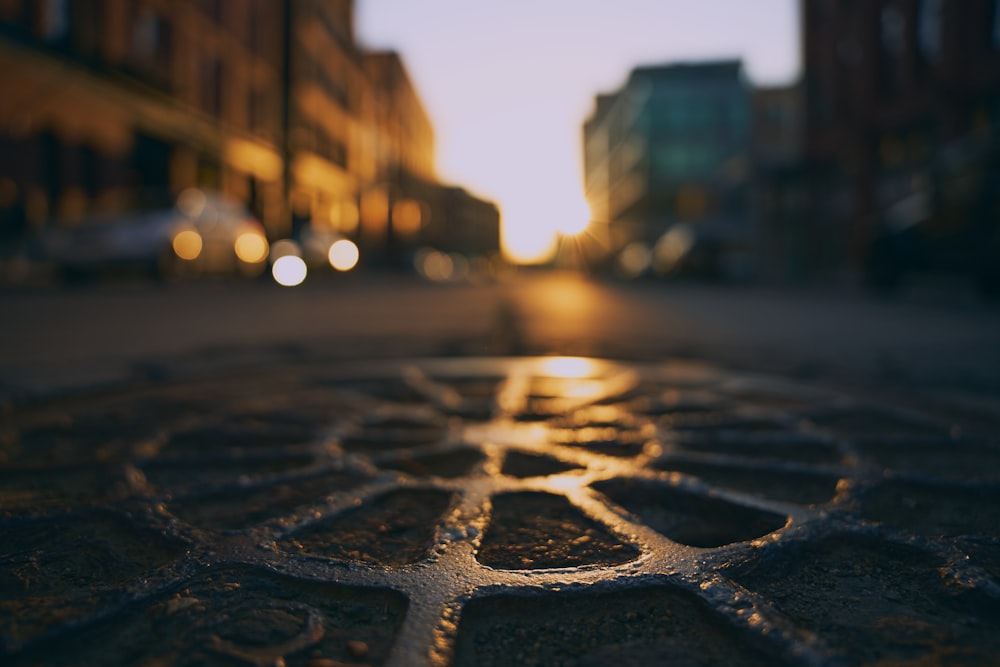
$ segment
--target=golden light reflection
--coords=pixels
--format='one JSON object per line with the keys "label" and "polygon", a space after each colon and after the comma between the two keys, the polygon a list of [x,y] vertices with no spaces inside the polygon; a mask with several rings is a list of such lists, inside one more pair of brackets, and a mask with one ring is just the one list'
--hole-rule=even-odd
{"label": "golden light reflection", "polygon": [[566,492],[572,491],[581,487],[585,478],[579,475],[561,475],[548,478],[548,485],[554,490]]}
{"label": "golden light reflection", "polygon": [[179,232],[172,238],[172,246],[175,253],[179,258],[190,261],[196,259],[200,256],[203,246],[203,242],[201,237],[196,230],[187,229]]}
{"label": "golden light reflection", "polygon": [[328,259],[331,266],[338,271],[348,271],[352,269],[357,265],[360,255],[357,245],[351,241],[346,239],[342,239],[333,243],[330,247],[328,254]]}
{"label": "golden light reflection", "polygon": [[359,221],[359,211],[357,205],[349,200],[344,200],[331,208],[331,222],[335,228],[346,234],[353,233],[357,228]]}
{"label": "golden light reflection", "polygon": [[236,254],[241,261],[253,264],[261,262],[268,256],[268,244],[265,238],[260,234],[254,231],[248,231],[239,235],[234,244]]}
{"label": "golden light reflection", "polygon": [[593,361],[585,358],[577,357],[555,357],[544,360],[541,364],[541,370],[548,376],[567,379],[579,379],[593,377],[597,371],[597,366]]}
{"label": "golden light reflection", "polygon": [[280,285],[288,287],[296,286],[302,283],[305,279],[307,275],[307,268],[305,262],[301,258],[294,255],[285,255],[277,259],[272,266],[272,275],[275,281]]}
{"label": "golden light reflection", "polygon": [[419,202],[411,199],[404,199],[394,204],[392,212],[393,229],[403,236],[413,236],[420,230],[422,223],[422,210]]}

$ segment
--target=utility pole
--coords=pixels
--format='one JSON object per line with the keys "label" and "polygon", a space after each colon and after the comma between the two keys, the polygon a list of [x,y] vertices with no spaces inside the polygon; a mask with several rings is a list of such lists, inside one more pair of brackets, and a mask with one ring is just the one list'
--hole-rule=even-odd
{"label": "utility pole", "polygon": [[291,205],[292,185],[292,148],[291,144],[292,130],[292,69],[294,6],[296,0],[282,0],[281,87],[281,136],[279,142],[282,164],[281,188],[282,192],[282,219],[285,232],[290,234],[292,213]]}

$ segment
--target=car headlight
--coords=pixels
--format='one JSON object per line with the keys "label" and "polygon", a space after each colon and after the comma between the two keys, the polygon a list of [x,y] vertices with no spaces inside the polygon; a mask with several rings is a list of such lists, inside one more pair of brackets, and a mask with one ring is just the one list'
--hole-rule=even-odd
{"label": "car headlight", "polygon": [[268,257],[269,248],[267,240],[260,234],[254,231],[247,231],[240,234],[236,239],[234,243],[234,249],[238,258],[245,263],[254,264],[264,261]]}
{"label": "car headlight", "polygon": [[330,247],[328,253],[328,260],[331,266],[336,270],[344,272],[349,271],[355,267],[359,260],[359,250],[356,244],[344,238],[333,243]]}
{"label": "car headlight", "polygon": [[202,252],[203,246],[203,241],[201,235],[196,231],[192,229],[185,229],[178,232],[173,236],[172,243],[172,247],[175,254],[181,259],[190,261],[198,258]]}

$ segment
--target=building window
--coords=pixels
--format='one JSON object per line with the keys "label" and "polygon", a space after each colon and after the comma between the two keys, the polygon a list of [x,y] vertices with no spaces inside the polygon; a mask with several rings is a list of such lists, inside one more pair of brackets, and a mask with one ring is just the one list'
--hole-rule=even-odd
{"label": "building window", "polygon": [[994,0],[992,4],[991,46],[993,50],[1000,51],[1000,0]]}
{"label": "building window", "polygon": [[893,5],[888,5],[882,8],[880,16],[880,30],[881,56],[880,68],[883,92],[887,95],[892,95],[896,93],[899,86],[900,74],[906,45],[905,20],[899,9]]}
{"label": "building window", "polygon": [[918,41],[921,52],[928,63],[936,64],[939,60],[941,52],[942,26],[943,0],[921,0],[919,8],[918,21]]}
{"label": "building window", "polygon": [[148,68],[159,70],[163,75],[169,71],[171,33],[170,26],[161,15],[149,9],[145,9],[137,13],[132,28],[132,51],[138,61]]}
{"label": "building window", "polygon": [[202,99],[203,109],[214,116],[220,116],[222,109],[222,63],[218,57],[209,57],[204,60],[201,67]]}
{"label": "building window", "polygon": [[96,55],[99,51],[103,31],[104,17],[104,0],[76,0],[72,5],[72,29],[74,46],[79,53],[89,56]]}
{"label": "building window", "polygon": [[222,7],[221,0],[201,0],[202,12],[215,21],[220,23],[222,15]]}
{"label": "building window", "polygon": [[69,0],[45,0],[41,20],[41,35],[44,40],[50,42],[59,42],[68,36],[70,24],[69,5]]}
{"label": "building window", "polygon": [[250,131],[262,137],[273,139],[274,122],[277,116],[276,105],[277,98],[272,89],[251,88],[249,95],[249,127]]}
{"label": "building window", "polygon": [[882,9],[880,20],[881,43],[887,55],[895,59],[902,57],[905,49],[905,20],[899,9],[893,5],[888,5]]}

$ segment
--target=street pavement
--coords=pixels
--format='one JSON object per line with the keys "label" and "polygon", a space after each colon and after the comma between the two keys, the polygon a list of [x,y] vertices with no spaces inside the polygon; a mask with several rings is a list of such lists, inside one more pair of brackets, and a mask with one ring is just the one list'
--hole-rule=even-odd
{"label": "street pavement", "polygon": [[491,285],[431,284],[400,276],[348,276],[286,289],[264,283],[103,284],[70,290],[41,287],[0,292],[0,555],[0,663],[15,665],[243,665],[257,667],[373,665],[897,665],[996,664],[1000,618],[1000,381],[998,309],[967,295],[912,293],[887,302],[854,292],[591,281],[575,274],[525,272]]}
{"label": "street pavement", "polygon": [[433,284],[406,277],[354,275],[309,283],[293,290],[266,283],[107,284],[67,290],[49,288],[0,291],[0,394],[27,393],[124,379],[205,364],[250,363],[255,359],[307,356],[327,358],[535,354],[582,354],[623,359],[690,358],[805,377],[948,388],[984,393],[1000,393],[1000,305],[982,302],[967,294],[925,294],[888,300],[849,290],[817,291],[687,284],[617,283],[590,281],[575,274],[523,272],[496,285]]}

